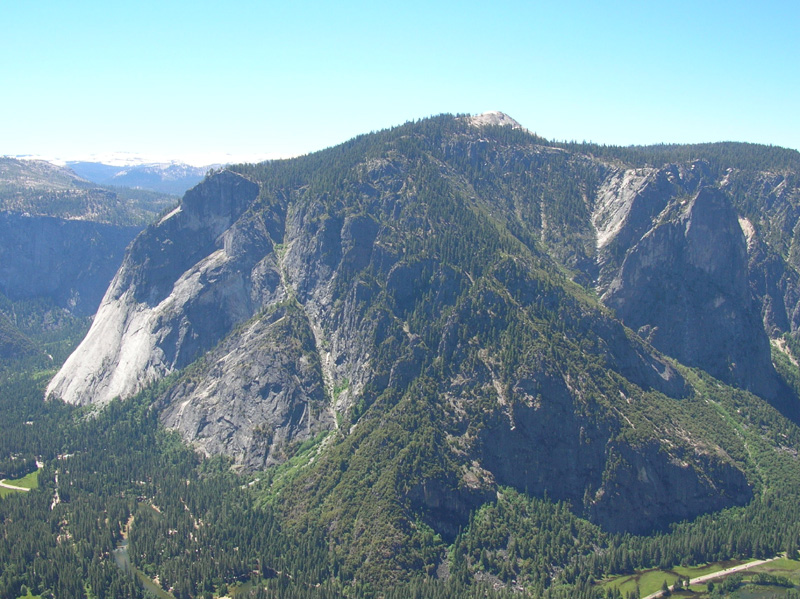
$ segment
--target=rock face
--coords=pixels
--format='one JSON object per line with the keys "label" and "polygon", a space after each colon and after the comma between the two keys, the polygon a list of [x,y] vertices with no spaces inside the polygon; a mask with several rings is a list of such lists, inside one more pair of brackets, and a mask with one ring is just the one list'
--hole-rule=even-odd
{"label": "rock face", "polygon": [[748,284],[748,260],[745,239],[736,214],[725,195],[717,189],[704,187],[690,199],[670,203],[654,218],[655,224],[629,247],[621,266],[602,297],[604,303],[613,309],[622,320],[657,348],[686,364],[702,368],[717,378],[774,400],[781,390],[770,359],[770,346]]}
{"label": "rock face", "polygon": [[522,125],[506,114],[499,111],[490,111],[479,115],[472,116],[467,118],[468,122],[474,126],[478,127],[485,126],[506,126],[517,129],[523,129]]}
{"label": "rock face", "polygon": [[[615,531],[643,532],[714,509],[745,503],[752,497],[743,463],[731,457],[705,426],[685,414],[704,407],[703,388],[685,378],[675,358],[781,405],[786,391],[772,367],[764,321],[779,327],[796,320],[787,303],[797,287],[791,278],[753,290],[753,263],[773,260],[777,270],[789,262],[756,232],[745,238],[735,197],[714,182],[715,170],[704,160],[654,167],[626,166],[542,144],[503,116],[474,121],[445,117],[359,138],[337,148],[296,160],[236,167],[213,175],[187,193],[181,205],[135,239],[106,294],[88,336],[49,385],[47,395],[80,404],[128,397],[169,373],[178,373],[156,404],[163,422],[205,453],[230,455],[238,466],[254,470],[287,461],[301,443],[326,437],[303,489],[375,484],[444,535],[453,536],[479,505],[493,496],[501,484],[571,502],[574,509]],[[315,509],[329,499],[297,493]],[[633,508],[643,515],[634,523],[626,516]],[[714,410],[703,416],[716,423]]]}
{"label": "rock face", "polygon": [[[667,530],[670,523],[695,518],[700,505],[704,511],[716,511],[731,505],[744,505],[753,498],[753,492],[742,472],[710,454],[698,453],[691,457],[694,464],[668,456],[653,443],[644,447],[616,446],[610,450],[610,458],[619,464],[613,476],[604,481],[590,500],[587,511],[592,519],[610,531],[646,534],[654,530]],[[630,515],[636,514],[634,521]]]}
{"label": "rock face", "polygon": [[[123,263],[109,287],[87,336],[48,387],[47,393],[76,404],[105,403],[116,397],[127,397],[173,370],[187,365],[213,346],[235,325],[250,317],[261,298],[249,285],[258,258],[253,253],[242,255],[242,241],[231,226],[258,194],[258,185],[238,175],[224,171],[187,194],[181,206],[150,227],[133,242]],[[257,234],[252,242],[259,243]]]}
{"label": "rock face", "polygon": [[68,309],[75,314],[85,316],[94,313],[122,260],[126,247],[139,231],[139,227],[123,227],[76,220],[66,220],[42,216],[25,216],[20,214],[0,213],[0,291],[13,301],[38,297],[51,298],[56,305]]}
{"label": "rock face", "polygon": [[[800,410],[794,394],[776,373],[772,363],[769,337],[797,331],[797,271],[769,245],[750,220],[737,213],[736,199],[745,206],[764,201],[762,192],[737,190],[730,181],[731,173],[717,186],[708,163],[699,160],[688,164],[612,171],[598,188],[591,221],[596,231],[596,287],[602,299],[624,323],[659,350],[689,365],[699,367],[725,382],[748,390],[767,399],[793,420],[800,420]],[[773,209],[783,214],[785,205]],[[763,218],[762,227],[771,222]]]}
{"label": "rock face", "polygon": [[[482,462],[500,483],[537,496],[543,495],[581,507],[584,514],[610,531],[643,534],[656,530],[666,530],[670,523],[695,517],[699,508],[703,511],[718,510],[730,505],[743,505],[752,499],[753,493],[744,474],[716,456],[698,452],[687,462],[658,449],[656,442],[637,448],[623,443],[609,442],[610,432],[568,410],[569,402],[557,402],[552,401],[539,407],[517,406],[513,415],[513,428],[501,420],[484,432]],[[569,391],[564,386],[558,393],[564,399]],[[554,438],[553,429],[559,432]]]}
{"label": "rock face", "polygon": [[291,443],[309,440],[324,431],[332,429],[335,421],[328,402],[314,337],[305,315],[295,307],[281,304],[262,317],[245,324],[205,357],[202,363],[170,391],[163,400],[162,420],[166,426],[180,431],[208,455],[223,454],[232,456],[238,464],[250,469],[259,469],[285,460]]}

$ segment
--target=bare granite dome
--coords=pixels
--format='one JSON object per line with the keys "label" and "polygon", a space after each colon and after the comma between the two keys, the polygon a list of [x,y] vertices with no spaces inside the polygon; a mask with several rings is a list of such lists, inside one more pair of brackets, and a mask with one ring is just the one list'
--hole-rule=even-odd
{"label": "bare granite dome", "polygon": [[470,124],[478,127],[487,126],[493,126],[498,125],[524,129],[521,124],[503,112],[497,111],[490,111],[478,115],[467,117]]}

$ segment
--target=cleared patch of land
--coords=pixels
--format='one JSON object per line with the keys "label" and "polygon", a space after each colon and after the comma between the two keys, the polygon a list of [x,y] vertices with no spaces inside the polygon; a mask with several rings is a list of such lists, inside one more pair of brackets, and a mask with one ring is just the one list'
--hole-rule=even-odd
{"label": "cleared patch of land", "polygon": [[752,572],[764,572],[772,574],[785,576],[800,583],[800,560],[791,560],[784,558],[779,559],[753,568]]}
{"label": "cleared patch of land", "polygon": [[638,586],[641,597],[645,597],[661,590],[664,580],[670,588],[680,577],[694,579],[731,569],[754,561],[756,560],[730,560],[694,567],[687,567],[679,566],[669,570],[653,569],[613,578],[600,583],[604,589],[615,587],[619,589],[624,597]]}
{"label": "cleared patch of land", "polygon": [[27,492],[38,487],[38,479],[39,469],[19,479],[5,480],[6,479],[0,480],[0,498],[4,497],[13,493],[20,492]]}
{"label": "cleared patch of land", "polygon": [[785,596],[789,588],[761,583],[757,585],[748,584],[757,573],[765,573],[773,576],[786,578],[795,585],[795,591],[800,584],[800,561],[780,557],[766,560],[733,560],[708,564],[696,567],[678,567],[668,570],[654,569],[608,579],[600,583],[604,590],[615,588],[619,589],[623,597],[639,588],[639,596],[646,599],[660,596],[664,580],[670,588],[679,577],[692,579],[691,591],[674,592],[673,596],[679,597],[686,596],[707,597],[706,586],[710,580],[718,584],[718,579],[738,572],[744,575],[743,586],[730,596],[739,599],[759,599]]}

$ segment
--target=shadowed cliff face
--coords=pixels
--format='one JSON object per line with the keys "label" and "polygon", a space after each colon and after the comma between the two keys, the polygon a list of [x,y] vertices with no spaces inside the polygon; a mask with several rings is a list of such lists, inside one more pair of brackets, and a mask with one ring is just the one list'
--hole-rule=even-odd
{"label": "shadowed cliff face", "polygon": [[531,494],[568,502],[578,511],[610,531],[646,534],[655,530],[666,530],[670,523],[694,517],[699,513],[718,510],[730,505],[743,505],[752,499],[752,491],[742,471],[712,454],[696,452],[687,459],[679,459],[660,449],[657,443],[635,446],[609,440],[613,435],[605,423],[580,416],[570,409],[569,394],[563,381],[550,381],[542,392],[548,400],[537,406],[515,405],[512,425],[507,421],[499,420],[485,431],[482,440],[482,462],[500,484]]}
{"label": "shadowed cliff face", "polygon": [[68,309],[76,315],[87,316],[94,313],[122,260],[126,247],[139,231],[139,227],[125,227],[75,220],[65,220],[43,216],[25,216],[18,214],[0,213],[0,292],[12,300],[18,300],[44,297],[52,299],[55,305]]}
{"label": "shadowed cliff face", "polygon": [[688,200],[671,201],[656,218],[653,226],[628,249],[621,267],[603,295],[603,302],[614,310],[620,319],[658,349],[688,365],[700,367],[721,380],[749,390],[780,405],[782,395],[789,392],[781,384],[772,366],[769,341],[748,283],[748,257],[745,239],[736,214],[725,195],[715,188],[704,188]]}
{"label": "shadowed cliff face", "polygon": [[610,531],[646,534],[654,530],[666,531],[672,523],[696,517],[700,511],[711,512],[733,505],[744,505],[753,498],[753,491],[742,472],[717,456],[706,453],[696,453],[687,460],[668,455],[653,442],[643,447],[620,445],[609,448],[609,462],[614,464],[614,468],[607,468],[605,480],[590,500],[587,511],[591,519]]}

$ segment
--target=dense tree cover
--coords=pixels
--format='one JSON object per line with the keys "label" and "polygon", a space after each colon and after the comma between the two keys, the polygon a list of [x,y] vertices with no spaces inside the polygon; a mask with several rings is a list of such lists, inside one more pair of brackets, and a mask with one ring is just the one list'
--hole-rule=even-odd
{"label": "dense tree cover", "polygon": [[20,331],[4,314],[0,312],[0,358],[7,360],[14,357],[28,357],[36,352],[35,344]]}
{"label": "dense tree cover", "polygon": [[3,186],[0,190],[0,209],[11,212],[68,219],[75,218],[120,226],[144,226],[153,220],[154,216],[177,201],[177,197],[153,192],[143,192],[121,188],[101,188],[97,187],[59,190],[49,190],[33,189],[23,186]]}
{"label": "dense tree cover", "polygon": [[[75,316],[66,309],[56,306],[51,298],[40,297],[11,301],[0,292],[0,369],[0,373],[12,373],[27,370],[48,370],[63,362],[88,330],[90,318]],[[5,346],[8,351],[2,352]]]}
{"label": "dense tree cover", "polygon": [[650,166],[659,167],[665,164],[701,160],[709,161],[713,168],[723,171],[728,168],[752,171],[771,171],[776,172],[800,169],[800,151],[768,145],[738,142],[725,142],[690,144],[658,144],[650,146],[611,146],[588,143],[566,143],[552,142],[555,146],[595,156],[599,158],[615,160],[638,167]]}
{"label": "dense tree cover", "polygon": [[[157,578],[176,598],[212,595],[243,581],[254,580],[253,597],[340,597],[346,588],[358,595],[372,592],[371,587],[343,583],[340,566],[322,529],[283,529],[269,505],[258,505],[244,480],[232,473],[225,459],[201,460],[174,436],[159,427],[156,413],[148,407],[161,388],[153,389],[126,403],[114,402],[99,414],[41,401],[42,385],[21,376],[16,386],[2,386],[0,416],[8,423],[33,417],[30,439],[10,438],[3,446],[35,447],[48,464],[40,475],[40,489],[0,501],[0,564],[0,597],[17,598],[23,586],[35,593],[60,597],[143,597],[143,593],[134,576],[117,568],[111,555],[127,528],[131,562],[148,576]],[[494,591],[452,583],[448,586],[431,581],[407,587],[417,597],[495,596]]]}

